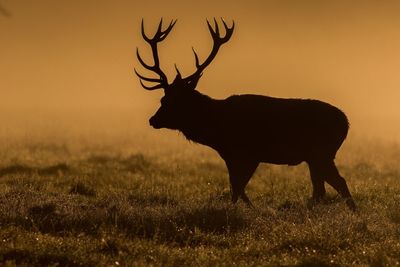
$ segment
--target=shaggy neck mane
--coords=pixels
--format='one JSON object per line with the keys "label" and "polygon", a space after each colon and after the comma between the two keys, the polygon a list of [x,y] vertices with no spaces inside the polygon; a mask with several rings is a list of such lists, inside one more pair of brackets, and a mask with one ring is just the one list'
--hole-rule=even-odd
{"label": "shaggy neck mane", "polygon": [[197,92],[194,98],[190,109],[187,114],[187,119],[184,126],[180,127],[179,131],[180,131],[184,134],[186,138],[192,141],[206,145],[213,146],[217,119],[216,117],[218,114],[217,110],[220,100],[216,100],[206,95]]}

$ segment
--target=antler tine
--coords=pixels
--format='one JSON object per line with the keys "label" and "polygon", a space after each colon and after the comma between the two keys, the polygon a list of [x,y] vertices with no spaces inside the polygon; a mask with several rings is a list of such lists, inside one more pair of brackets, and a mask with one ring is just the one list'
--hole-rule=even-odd
{"label": "antler tine", "polygon": [[139,51],[139,50],[137,47],[136,54],[139,61],[143,66],[144,67],[149,70],[154,71],[154,66],[151,66],[144,62],[144,61],[141,57]]}
{"label": "antler tine", "polygon": [[227,25],[223,18],[221,18],[221,20],[223,23],[224,27],[226,31],[226,34],[224,38],[222,39],[226,40],[225,42],[229,40],[233,33],[233,32],[235,25],[234,21],[232,22],[232,26],[230,29]]}
{"label": "antler tine", "polygon": [[164,88],[164,85],[162,84],[158,84],[152,87],[151,87],[144,85],[144,84],[141,79],[140,81],[139,79],[140,83],[144,89],[148,90],[152,90]]}
{"label": "antler tine", "polygon": [[162,81],[162,80],[155,78],[149,78],[144,76],[137,72],[137,71],[134,67],[134,71],[137,76],[141,79],[149,82],[156,82],[161,83]]}
{"label": "antler tine", "polygon": [[157,43],[162,41],[165,39],[172,29],[177,21],[178,20],[172,20],[168,26],[165,30],[162,30],[163,18],[161,18],[156,32],[152,38],[147,37],[145,33],[144,32],[143,19],[142,22],[142,35],[145,40],[149,43]]}
{"label": "antler tine", "polygon": [[214,20],[215,28],[215,35],[218,36],[220,35],[219,28],[218,24],[215,17],[212,19]]}
{"label": "antler tine", "polygon": [[194,48],[192,46],[192,50],[194,54],[195,58],[195,63],[197,68],[201,67],[200,66],[199,59],[197,54]]}
{"label": "antler tine", "polygon": [[216,41],[224,43],[227,42],[230,38],[233,32],[235,24],[234,25],[234,20],[231,28],[230,29],[222,17],[221,20],[224,26],[226,32],[224,37],[221,37],[220,33],[219,26],[216,19],[214,18],[213,18],[215,26],[215,31],[214,29],[211,25],[209,21],[207,19],[207,24],[210,32],[215,42]]}
{"label": "antler tine", "polygon": [[151,41],[151,39],[146,36],[144,29],[144,20],[142,17],[141,24],[141,32],[142,36],[146,42],[150,43]]}
{"label": "antler tine", "polygon": [[214,38],[215,32],[213,28],[207,18],[206,23],[207,21],[207,25],[211,34],[214,40]]}
{"label": "antler tine", "polygon": [[194,49],[193,47],[192,49],[195,57],[195,61],[196,67],[197,69],[195,73],[194,73],[185,79],[198,79],[201,75],[203,70],[210,64],[217,54],[219,50],[220,47],[230,39],[233,33],[234,27],[234,21],[231,28],[229,28],[225,21],[221,18],[223,24],[226,32],[224,37],[221,37],[220,32],[219,26],[216,19],[215,18],[213,19],[215,26],[214,25],[215,29],[211,26],[211,24],[207,19],[206,21],[211,35],[213,39],[213,47],[209,55],[204,61],[201,65],[197,54]]}
{"label": "antler tine", "polygon": [[[151,78],[145,77],[138,73],[135,69],[135,72],[140,79],[140,81],[143,87],[148,90],[152,90],[162,88],[166,89],[168,86],[168,80],[166,74],[161,70],[158,53],[158,49],[157,44],[165,39],[172,29],[177,21],[178,20],[172,20],[169,25],[164,31],[162,28],[163,20],[162,17],[158,25],[156,33],[154,34],[153,38],[149,38],[146,34],[144,28],[144,21],[142,18],[141,25],[141,32],[144,40],[150,45],[154,61],[154,65],[150,65],[146,63],[140,55],[139,49],[136,50],[136,54],[139,61],[143,66],[145,68],[159,75],[159,79],[155,78]],[[146,86],[143,84],[142,80],[150,82],[155,82],[160,83],[152,87]]]}
{"label": "antler tine", "polygon": [[158,26],[156,34],[155,34],[154,38],[155,40],[156,36],[162,35],[162,28],[163,18],[161,18]]}
{"label": "antler tine", "polygon": [[160,37],[160,41],[164,40],[170,32],[174,26],[177,21],[178,20],[172,20],[166,30],[162,31],[162,33]]}

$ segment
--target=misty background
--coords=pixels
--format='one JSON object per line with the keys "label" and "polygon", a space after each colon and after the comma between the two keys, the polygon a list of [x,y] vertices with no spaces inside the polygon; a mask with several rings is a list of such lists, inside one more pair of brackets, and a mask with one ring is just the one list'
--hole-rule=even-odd
{"label": "misty background", "polygon": [[184,76],[194,71],[193,45],[202,61],[208,54],[213,44],[204,19],[224,17],[229,25],[233,19],[236,25],[232,38],[220,51],[199,82],[198,90],[215,98],[224,98],[234,94],[260,94],[278,97],[313,98],[328,102],[342,109],[348,116],[351,124],[350,137],[370,137],[399,142],[400,138],[400,51],[400,1],[299,1],[291,0],[263,1],[259,0],[235,1],[173,1],[49,0],[0,0],[2,11],[0,18],[0,134],[4,141],[12,137],[34,138],[39,137],[49,138],[71,134],[80,135],[90,139],[93,134],[114,136],[149,134],[158,139],[168,131],[154,131],[148,124],[149,117],[158,109],[162,91],[147,91],[143,89],[133,71],[134,66],[143,74],[148,74],[138,63],[135,53],[137,46],[147,62],[152,62],[149,46],[142,39],[140,33],[140,20],[145,18],[146,33],[153,34],[161,17],[166,21],[177,18],[178,22],[171,33],[159,47],[162,67],[172,81],[175,75],[174,66],[176,62]]}

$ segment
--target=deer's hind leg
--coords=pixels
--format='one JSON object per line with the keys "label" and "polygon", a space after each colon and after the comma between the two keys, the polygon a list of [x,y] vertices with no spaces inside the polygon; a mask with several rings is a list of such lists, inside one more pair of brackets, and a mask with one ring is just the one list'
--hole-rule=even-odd
{"label": "deer's hind leg", "polygon": [[252,176],[258,166],[259,162],[255,161],[252,161],[244,159],[225,159],[226,164],[228,169],[231,188],[232,198],[232,202],[235,203],[237,202],[239,197],[249,206],[253,206],[250,200],[245,192],[245,188],[248,182]]}
{"label": "deer's hind leg", "polygon": [[[347,184],[344,178],[340,174],[335,164],[333,159],[327,159],[329,160],[317,161],[319,162],[310,163],[310,173],[313,168],[313,171],[317,172],[318,176],[320,176],[340,194],[345,200],[347,205],[352,211],[356,211],[356,206],[348,188]],[[320,184],[320,180],[318,180],[316,188],[313,181],[314,191],[317,187],[316,197],[322,192],[318,187]]]}
{"label": "deer's hind leg", "polygon": [[326,193],[326,189],[325,189],[323,172],[320,165],[316,163],[312,162],[308,163],[309,167],[310,175],[312,183],[313,188],[312,199],[313,201],[318,203],[319,202],[323,199]]}
{"label": "deer's hind leg", "polygon": [[340,175],[338,170],[333,160],[327,162],[325,169],[326,173],[325,179],[327,183],[331,185],[345,200],[347,205],[352,211],[356,211],[357,208],[348,188],[347,184],[344,178]]}

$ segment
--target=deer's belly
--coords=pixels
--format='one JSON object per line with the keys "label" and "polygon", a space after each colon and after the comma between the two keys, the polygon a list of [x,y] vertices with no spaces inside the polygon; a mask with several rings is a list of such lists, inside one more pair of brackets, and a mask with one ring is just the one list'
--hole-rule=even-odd
{"label": "deer's belly", "polygon": [[285,165],[297,165],[306,160],[307,156],[305,151],[291,150],[283,148],[278,150],[270,148],[266,148],[265,150],[258,150],[253,152],[254,156],[261,162],[276,164]]}

